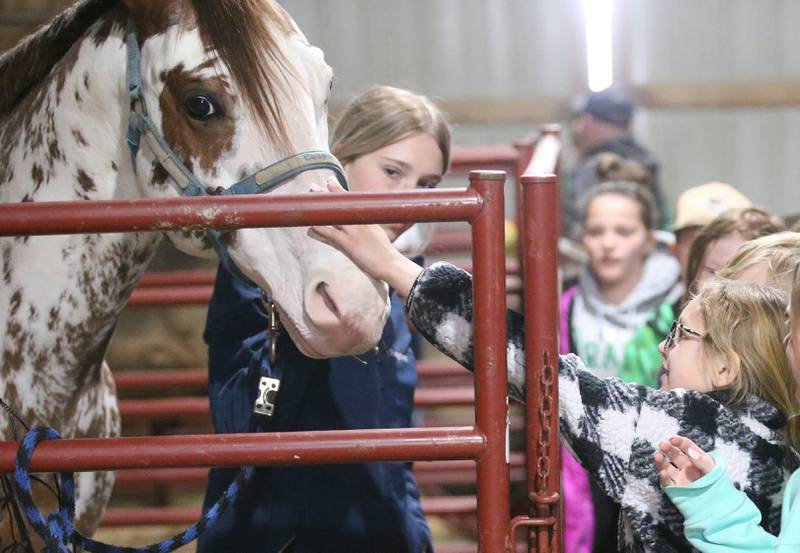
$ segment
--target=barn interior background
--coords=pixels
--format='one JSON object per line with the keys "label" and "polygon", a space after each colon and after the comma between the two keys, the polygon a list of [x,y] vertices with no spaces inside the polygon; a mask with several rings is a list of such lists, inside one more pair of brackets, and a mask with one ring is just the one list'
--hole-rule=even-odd
{"label": "barn interior background", "polygon": [[[800,20],[800,4],[794,0],[612,0],[587,0],[587,4],[612,5],[613,81],[633,88],[640,103],[633,130],[662,162],[662,185],[672,202],[685,188],[712,180],[724,180],[736,186],[757,203],[785,216],[795,210],[800,169],[796,154],[800,141],[800,37],[795,30]],[[569,99],[587,88],[586,37],[583,0],[286,0],[282,2],[312,42],[323,49],[337,76],[334,92],[334,110],[370,84],[393,84],[434,96],[446,108],[455,127],[455,144],[503,143],[532,132],[539,123],[568,122]],[[70,2],[63,0],[0,0],[0,48],[6,49]]]}
{"label": "barn interior background", "polygon": [[[782,216],[800,212],[798,151],[800,147],[800,1],[785,0],[497,0],[283,0],[283,4],[312,43],[322,48],[336,75],[332,113],[371,84],[393,84],[432,96],[450,114],[456,145],[503,144],[534,132],[540,123],[562,123],[566,132],[564,163],[568,169],[572,160],[569,145],[569,100],[587,88],[587,37],[585,9],[609,8],[614,82],[631,88],[639,102],[633,133],[656,154],[662,166],[662,186],[672,204],[685,188],[716,179],[734,184],[756,203]],[[113,368],[205,366],[205,348],[199,333],[205,318],[205,307],[187,307],[176,310],[141,310],[121,320],[108,358]],[[70,3],[66,0],[0,0],[0,51],[13,47],[20,39]],[[156,260],[155,268],[169,267],[177,254],[169,253]],[[134,543],[143,543],[140,530]],[[451,183],[464,186],[461,177]]]}

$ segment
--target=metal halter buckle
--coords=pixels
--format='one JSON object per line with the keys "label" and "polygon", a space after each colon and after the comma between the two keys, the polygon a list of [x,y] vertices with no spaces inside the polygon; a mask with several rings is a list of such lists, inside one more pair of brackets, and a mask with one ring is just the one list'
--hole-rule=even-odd
{"label": "metal halter buckle", "polygon": [[254,413],[270,417],[274,414],[276,396],[280,386],[280,380],[273,378],[264,376],[260,378],[259,387],[259,393],[255,402]]}

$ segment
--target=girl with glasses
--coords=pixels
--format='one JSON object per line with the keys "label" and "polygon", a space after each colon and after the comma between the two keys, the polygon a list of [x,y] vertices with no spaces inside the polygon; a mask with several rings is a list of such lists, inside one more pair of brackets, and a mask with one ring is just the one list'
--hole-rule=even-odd
{"label": "girl with glasses", "polygon": [[[715,447],[734,472],[742,491],[754,500],[768,529],[777,530],[780,523],[780,494],[790,473],[787,467],[797,463],[789,445],[800,446],[800,432],[786,426],[787,416],[792,413],[797,389],[780,342],[786,331],[786,302],[782,293],[749,282],[709,282],[681,314],[680,324],[702,336],[686,333],[672,340],[668,351],[662,342],[661,349],[664,359],[660,390],[612,378],[600,378],[588,370],[580,358],[570,354],[559,358],[559,413],[562,440],[602,489],[620,505],[619,551],[673,553],[686,551],[691,547],[683,533],[682,516],[665,495],[648,460],[660,442],[682,432],[704,447]],[[391,285],[406,301],[406,308],[415,327],[441,350],[468,368],[473,366],[472,283],[470,274],[443,262],[423,269],[395,252],[377,226],[314,227],[322,239],[335,244],[367,272]],[[519,314],[508,312],[508,352],[510,396],[524,402],[523,320]],[[330,191],[340,190],[332,183]]]}
{"label": "girl with glasses", "polygon": [[[780,532],[776,534],[776,528],[765,523],[758,508],[747,494],[742,492],[733,472],[719,451],[705,452],[708,447],[699,445],[687,437],[676,436],[660,444],[654,460],[666,493],[685,517],[684,530],[686,537],[696,549],[707,553],[742,552],[779,552],[800,551],[800,471],[795,471],[784,491]],[[786,334],[782,345],[793,371],[795,380],[800,384],[800,265],[796,263],[789,309],[790,331]],[[789,412],[787,427],[789,433],[797,433],[800,428],[800,397],[795,397],[794,410]]]}

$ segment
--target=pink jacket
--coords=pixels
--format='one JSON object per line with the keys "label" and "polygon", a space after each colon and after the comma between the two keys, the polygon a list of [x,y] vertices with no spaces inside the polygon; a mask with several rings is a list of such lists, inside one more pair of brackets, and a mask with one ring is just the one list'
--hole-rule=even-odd
{"label": "pink jacket", "polygon": [[[571,553],[591,553],[593,545],[595,521],[593,504],[588,474],[562,445],[561,449],[563,509],[564,523],[564,551]],[[573,353],[570,342],[569,307],[579,291],[577,284],[565,291],[562,295],[560,305],[560,354]]]}

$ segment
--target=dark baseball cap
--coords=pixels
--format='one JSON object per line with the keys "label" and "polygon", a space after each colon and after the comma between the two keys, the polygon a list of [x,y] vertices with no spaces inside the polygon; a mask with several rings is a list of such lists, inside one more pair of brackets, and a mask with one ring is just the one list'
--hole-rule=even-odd
{"label": "dark baseball cap", "polygon": [[634,102],[630,93],[619,87],[610,87],[601,91],[584,93],[575,98],[573,105],[573,112],[575,116],[586,113],[597,119],[616,126],[624,128],[628,128],[634,109]]}

